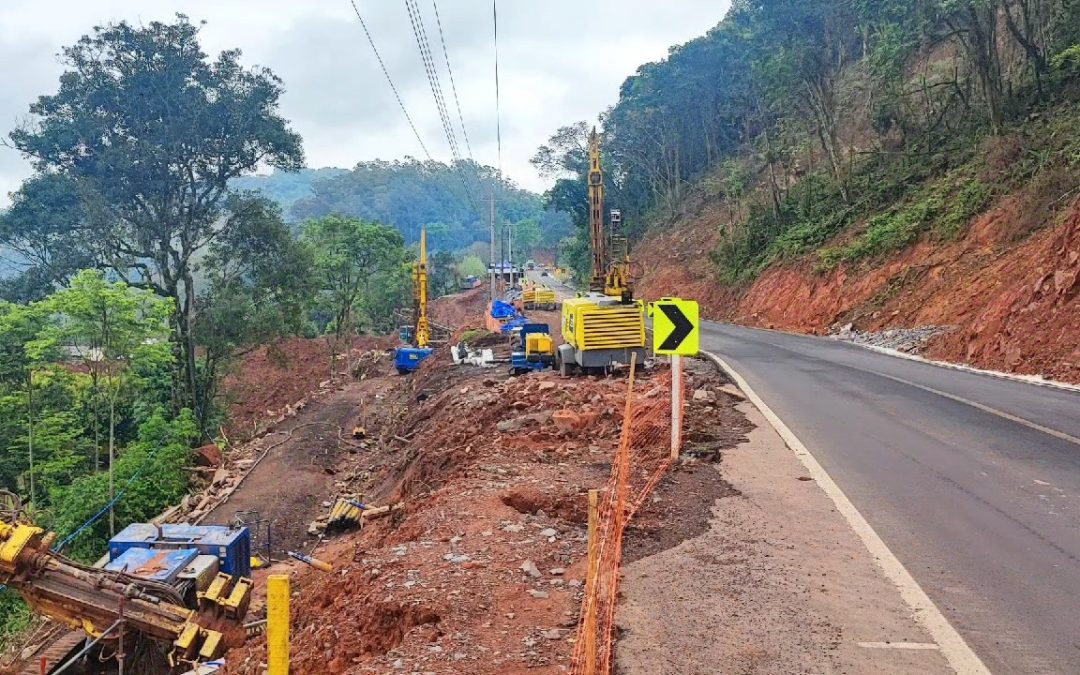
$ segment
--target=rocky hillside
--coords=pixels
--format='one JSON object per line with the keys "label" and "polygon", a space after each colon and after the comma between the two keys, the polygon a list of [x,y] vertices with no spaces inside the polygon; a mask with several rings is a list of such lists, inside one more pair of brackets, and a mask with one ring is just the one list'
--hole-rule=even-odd
{"label": "rocky hillside", "polygon": [[[710,317],[756,326],[824,334],[850,324],[863,331],[945,325],[951,329],[931,339],[926,356],[996,370],[1034,374],[1072,382],[1080,382],[1080,201],[1071,173],[1053,166],[1049,176],[1002,185],[997,196],[964,223],[955,236],[941,237],[931,219],[909,244],[888,253],[850,261],[830,261],[833,253],[868,237],[875,218],[869,217],[809,252],[769,264],[751,281],[739,284],[726,283],[712,253],[723,245],[729,210],[723,202],[698,196],[687,201],[687,210],[671,225],[654,231],[635,250],[645,272],[641,287],[643,297],[658,297],[677,287],[684,297],[700,298]],[[887,205],[880,213],[896,213],[903,206]],[[985,164],[986,155],[977,155],[976,163]],[[1059,185],[1060,171],[1070,177]]]}
{"label": "rocky hillside", "polygon": [[[900,3],[877,0],[735,2],[726,19],[701,37],[672,49],[666,60],[641,66],[622,86],[618,102],[602,116],[609,205],[622,209],[640,262],[644,297],[678,294],[701,299],[712,316],[760,326],[827,334],[848,326],[859,331],[940,326],[950,329],[933,337],[925,352],[933,357],[1074,381],[1080,380],[1080,203],[1080,5],[1060,0],[922,0]],[[536,165],[563,173],[548,199],[577,204],[584,185],[578,127],[565,127],[537,154]],[[562,251],[566,262],[580,268],[587,241],[581,229],[577,240]]]}

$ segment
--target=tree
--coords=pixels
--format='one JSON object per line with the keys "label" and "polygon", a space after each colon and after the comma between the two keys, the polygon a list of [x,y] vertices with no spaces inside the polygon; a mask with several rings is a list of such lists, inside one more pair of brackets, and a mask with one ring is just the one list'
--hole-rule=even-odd
{"label": "tree", "polygon": [[66,283],[77,271],[98,265],[98,245],[85,221],[83,202],[77,184],[63,174],[47,173],[27,179],[12,196],[12,205],[6,213],[0,214],[0,242],[22,257],[22,268],[16,278],[6,280],[1,291],[6,299],[23,303],[39,300]]}
{"label": "tree", "polygon": [[352,335],[366,323],[370,325],[386,317],[372,314],[369,304],[367,316],[357,316],[363,300],[375,297],[378,293],[376,281],[385,275],[401,274],[409,259],[402,236],[396,229],[381,224],[342,216],[332,215],[308,222],[304,227],[303,238],[311,253],[314,274],[318,290],[316,299],[326,318],[324,325],[333,329],[332,351],[336,354],[343,339]]}
{"label": "tree", "polygon": [[303,332],[315,290],[315,282],[311,273],[313,263],[311,251],[294,237],[282,220],[279,209],[266,199],[249,192],[230,196],[226,205],[231,219],[235,219],[209,247],[204,263],[204,283],[196,304],[195,338],[201,349],[199,368],[200,388],[206,392],[207,407],[199,416],[200,426],[205,429],[213,415],[210,409],[217,397],[220,378],[235,358],[259,346],[286,336]]}
{"label": "tree", "polygon": [[[99,270],[84,270],[75,276],[68,287],[41,301],[41,307],[51,320],[27,347],[28,354],[38,355],[61,348],[68,348],[81,359],[91,374],[96,392],[103,382],[108,406],[108,440],[109,496],[111,500],[115,492],[112,474],[116,450],[116,406],[126,372],[132,361],[139,357],[162,358],[163,347],[168,335],[168,318],[173,312],[172,302],[121,282],[109,283]],[[115,516],[110,510],[110,533],[114,532]]]}
{"label": "tree", "polygon": [[173,24],[154,22],[138,28],[123,22],[98,28],[63,51],[64,72],[57,93],[40,97],[29,109],[37,120],[10,133],[13,145],[31,159],[42,174],[56,173],[75,184],[93,240],[100,245],[102,261],[132,285],[148,288],[173,302],[172,326],[178,365],[174,407],[202,407],[204,397],[198,386],[194,324],[197,309],[195,279],[198,257],[237,220],[225,218],[229,181],[265,164],[290,171],[302,165],[301,141],[277,112],[282,83],[267,69],[241,67],[239,50],[224,51],[212,63],[198,44],[199,29],[181,14]]}

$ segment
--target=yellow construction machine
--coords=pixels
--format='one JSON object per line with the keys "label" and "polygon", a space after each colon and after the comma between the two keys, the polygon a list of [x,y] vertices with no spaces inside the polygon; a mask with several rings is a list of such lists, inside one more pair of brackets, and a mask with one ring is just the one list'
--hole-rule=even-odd
{"label": "yellow construction machine", "polygon": [[428,273],[426,228],[421,228],[418,262],[414,263],[412,272],[414,307],[414,322],[412,326],[401,327],[400,338],[409,345],[395,349],[395,366],[399,374],[407,374],[416,370],[422,362],[434,352],[431,346],[431,328],[428,318]]}
{"label": "yellow construction machine", "polygon": [[[167,646],[171,666],[189,668],[192,664],[219,658],[228,647],[244,640],[243,622],[253,589],[249,568],[233,569],[249,540],[247,530],[227,532],[228,528],[135,524],[110,541],[110,554],[100,567],[82,565],[53,551],[56,536],[17,517],[8,522],[0,522],[0,583],[18,592],[34,611],[72,629],[84,631],[101,653],[121,657],[132,653],[135,640],[145,637]],[[181,528],[180,536],[167,528]]]}
{"label": "yellow construction machine", "polygon": [[556,366],[564,377],[575,371],[599,373],[606,372],[621,364],[628,364],[635,353],[639,363],[646,357],[646,339],[643,304],[634,298],[633,278],[627,240],[621,235],[622,213],[614,209],[610,214],[611,235],[604,228],[604,179],[601,161],[599,137],[594,127],[589,140],[590,168],[588,176],[592,270],[589,293],[562,302],[562,331],[565,342],[556,351]]}

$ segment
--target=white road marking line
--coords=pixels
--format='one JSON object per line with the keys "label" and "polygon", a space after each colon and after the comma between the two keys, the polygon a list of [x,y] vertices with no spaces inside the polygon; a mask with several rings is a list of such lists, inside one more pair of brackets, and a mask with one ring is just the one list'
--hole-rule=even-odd
{"label": "white road marking line", "polygon": [[939,650],[940,646],[933,643],[892,642],[859,642],[858,646],[865,648],[876,649],[893,649],[916,650]]}
{"label": "white road marking line", "polygon": [[958,675],[989,675],[989,670],[933,602],[844,493],[812,455],[809,450],[787,426],[764,402],[740,374],[718,356],[703,350],[702,353],[719,365],[734,381],[766,418],[800,460],[805,468],[830,499],[862,541],[886,576],[898,589],[902,598],[911,609],[916,622],[923,626],[934,640],[949,664]]}
{"label": "white road marking line", "polygon": [[1080,445],[1080,438],[1071,435],[1036,423],[1031,421],[980,403],[923,385],[873,370],[866,370],[866,372],[910,386],[975,408],[982,411],[1016,423],[1076,445]]}

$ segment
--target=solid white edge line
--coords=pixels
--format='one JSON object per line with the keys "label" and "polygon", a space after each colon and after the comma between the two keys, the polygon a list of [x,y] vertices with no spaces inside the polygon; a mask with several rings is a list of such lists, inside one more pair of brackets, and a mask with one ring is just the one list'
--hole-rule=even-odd
{"label": "solid white edge line", "polygon": [[940,650],[940,645],[930,643],[892,642],[859,642],[857,646],[872,649],[890,649],[913,650]]}
{"label": "solid white edge line", "polygon": [[835,341],[850,344],[881,354],[943,368],[1038,386],[1074,392],[1080,392],[1080,385],[1073,384],[1045,378],[1040,375],[1027,375],[982,369],[964,364],[931,359],[889,348],[876,345],[858,343],[833,336],[826,336]]}
{"label": "solid white edge line", "polygon": [[911,609],[915,620],[927,630],[954,671],[960,675],[988,675],[990,671],[946,618],[845,494],[813,456],[809,450],[748,384],[744,378],[720,357],[703,349],[702,353],[729,375],[792,450],[815,481],[833,502],[835,506],[862,541],[885,575],[898,589],[902,598]]}

